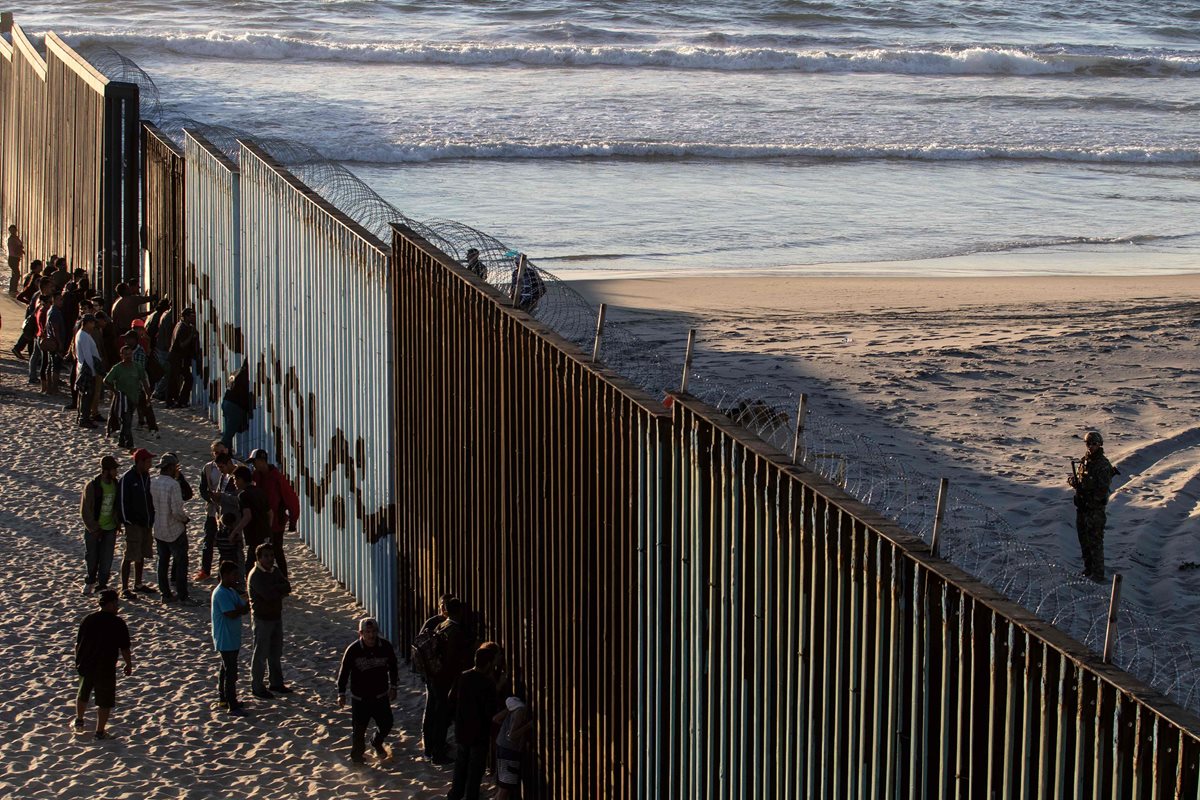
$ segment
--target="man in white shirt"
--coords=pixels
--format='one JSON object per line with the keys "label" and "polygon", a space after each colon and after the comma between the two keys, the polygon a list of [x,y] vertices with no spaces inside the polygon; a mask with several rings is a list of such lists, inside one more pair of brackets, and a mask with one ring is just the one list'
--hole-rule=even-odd
{"label": "man in white shirt", "polygon": [[[183,494],[178,479],[180,469],[177,456],[171,452],[160,457],[159,468],[160,474],[151,479],[150,490],[154,507],[153,533],[158,555],[158,581],[162,604],[178,601],[183,605],[198,605],[188,597],[187,568],[187,543],[186,528],[189,518],[184,509]],[[176,593],[171,592],[172,583]]]}
{"label": "man in white shirt", "polygon": [[95,317],[86,313],[81,319],[81,323],[74,339],[74,350],[77,363],[77,385],[81,391],[78,403],[77,423],[81,428],[96,428],[91,419],[92,400],[97,382],[96,377],[103,377],[103,363],[94,337]]}

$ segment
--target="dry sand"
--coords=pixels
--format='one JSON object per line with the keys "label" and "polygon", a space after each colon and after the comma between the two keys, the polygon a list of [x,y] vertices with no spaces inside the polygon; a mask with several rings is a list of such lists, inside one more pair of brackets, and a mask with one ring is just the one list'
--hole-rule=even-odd
{"label": "dry sand", "polygon": [[921,474],[948,477],[996,509],[1057,579],[1081,570],[1069,487],[1069,458],[1083,455],[1082,433],[1093,427],[1105,434],[1107,453],[1121,471],[1109,510],[1106,551],[1109,570],[1123,573],[1125,602],[1153,620],[1163,635],[1189,641],[1200,654],[1200,570],[1179,568],[1200,561],[1200,382],[1200,275],[1139,278],[1048,277],[919,279],[915,278],[705,277],[575,281],[572,285],[594,300],[610,303],[610,318],[648,344],[681,355],[687,328],[699,329],[695,367],[739,387],[764,379],[810,393],[812,411],[860,431]]}
{"label": "dry sand", "polygon": [[[286,540],[295,593],[285,604],[285,676],[297,693],[270,702],[249,694],[249,647],[242,648],[239,688],[251,715],[239,720],[215,709],[215,658],[209,636],[209,607],[162,607],[156,600],[123,601],[120,612],[131,628],[135,671],[118,679],[118,703],[109,726],[116,739],[102,743],[72,730],[75,677],[71,658],[78,621],[96,605],[80,593],[85,575],[78,505],[80,489],[106,453],[129,459],[100,434],[72,427],[70,414],[26,385],[25,364],[10,355],[21,310],[6,295],[0,302],[4,325],[0,338],[0,413],[4,434],[0,452],[0,566],[5,580],[0,596],[0,722],[0,798],[172,798],[420,798],[445,796],[451,773],[418,759],[423,688],[403,665],[391,761],[355,767],[349,762],[349,711],[336,708],[334,679],[342,651],[354,638],[354,623],[365,613],[293,534]],[[161,441],[134,436],[154,453],[179,452],[187,474],[194,482],[214,433],[211,425],[195,413],[160,409]],[[189,504],[192,571],[198,566],[203,509],[198,497]],[[192,589],[196,597],[206,599],[214,584],[211,580]],[[244,645],[252,641],[248,621],[244,628]],[[118,543],[115,567],[119,568],[122,546]],[[94,728],[94,707],[87,720]]]}

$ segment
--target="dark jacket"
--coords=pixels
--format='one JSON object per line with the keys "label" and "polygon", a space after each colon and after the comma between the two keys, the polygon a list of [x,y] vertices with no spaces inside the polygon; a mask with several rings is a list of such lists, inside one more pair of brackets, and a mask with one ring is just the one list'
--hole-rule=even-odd
{"label": "dark jacket", "polygon": [[118,512],[122,522],[145,527],[152,527],[154,520],[154,507],[150,489],[150,476],[139,473],[135,467],[131,467],[121,478],[119,483]]}
{"label": "dark jacket", "polygon": [[1079,509],[1090,510],[1103,509],[1107,504],[1111,488],[1111,482],[1116,470],[1106,457],[1101,448],[1094,453],[1087,455],[1081,460],[1079,467],[1079,480],[1076,490],[1075,504]]}
{"label": "dark jacket", "polygon": [[442,693],[448,693],[460,675],[472,666],[476,644],[474,638],[466,626],[451,619],[447,619],[436,627],[436,632],[444,638],[443,667],[441,673],[432,677],[432,682]]}
{"label": "dark jacket", "polygon": [[[103,504],[102,473],[99,473],[86,483],[81,496],[80,512],[86,529],[93,534],[101,533],[99,514]],[[120,512],[120,479],[116,483],[118,494],[118,501],[114,505],[113,512],[114,518],[119,526],[121,521]]]}
{"label": "dark jacket", "polygon": [[248,414],[252,412],[254,407],[254,398],[250,391],[248,369],[247,363],[243,363],[242,367],[236,372],[232,381],[224,394],[223,400],[231,402],[241,408]]}
{"label": "dark jacket", "polygon": [[269,620],[281,620],[283,598],[291,593],[291,586],[286,577],[276,568],[269,572],[262,570],[256,562],[247,579],[251,612],[256,619]]}
{"label": "dark jacket", "polygon": [[389,689],[396,686],[398,682],[398,665],[393,647],[386,639],[378,637],[375,647],[367,648],[360,638],[348,647],[343,656],[337,679],[338,695],[345,695],[348,689],[352,699],[378,699],[386,697]]}

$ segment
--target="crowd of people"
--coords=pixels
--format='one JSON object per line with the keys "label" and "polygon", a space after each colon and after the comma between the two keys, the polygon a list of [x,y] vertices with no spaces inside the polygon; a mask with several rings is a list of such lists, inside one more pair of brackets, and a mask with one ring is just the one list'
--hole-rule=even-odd
{"label": "crowd of people", "polygon": [[[294,692],[284,678],[286,599],[293,593],[284,546],[285,531],[296,531],[300,502],[289,480],[263,450],[253,450],[243,462],[232,452],[235,435],[246,430],[255,405],[246,365],[231,377],[222,404],[222,436],[210,445],[211,459],[199,469],[195,486],[176,453],[155,454],[136,444],[133,437],[159,433],[154,404],[188,406],[201,348],[193,309],[174,310],[171,303],[140,294],[135,286],[120,284],[110,305],[94,294],[85,270],[72,270],[61,256],[30,263],[26,275],[19,272],[25,253],[14,225],[9,235],[10,293],[25,306],[25,321],[12,354],[28,361],[29,382],[45,395],[61,395],[79,427],[114,434],[123,453],[103,456],[98,471],[83,483],[79,504],[84,543],[83,595],[98,598],[99,609],[87,615],[78,628],[74,661],[78,677],[74,729],[83,734],[89,705],[96,706],[94,737],[99,740],[113,738],[107,727],[117,696],[118,671],[131,675],[136,634],[120,615],[120,603],[155,601],[165,608],[203,606],[194,586],[209,582],[210,632],[215,659],[215,708],[235,717],[247,715],[238,690],[244,618],[250,617],[250,694],[265,701]],[[412,660],[427,685],[423,728],[425,756],[434,764],[454,765],[449,798],[479,798],[485,768],[490,764],[502,798],[518,798],[533,724],[520,680],[509,675],[501,646],[475,640],[466,602],[446,594],[413,645]],[[374,725],[369,748],[381,761],[392,758],[386,740],[394,724],[392,709],[399,683],[398,655],[373,618],[360,619],[356,639],[345,649],[335,681],[338,707],[350,706],[350,759],[364,764],[368,752],[367,731]],[[189,531],[196,494],[204,514],[198,569],[191,573]],[[123,542],[118,578],[114,571],[119,538]]]}

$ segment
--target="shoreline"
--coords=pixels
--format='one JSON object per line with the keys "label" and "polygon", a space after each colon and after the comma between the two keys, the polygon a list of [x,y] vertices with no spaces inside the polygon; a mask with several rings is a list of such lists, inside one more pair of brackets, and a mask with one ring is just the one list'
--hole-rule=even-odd
{"label": "shoreline", "polygon": [[736,275],[716,274],[645,277],[598,277],[567,280],[567,284],[594,303],[604,302],[627,309],[693,312],[716,311],[723,313],[754,312],[848,311],[855,309],[865,312],[905,309],[943,309],[998,305],[1063,303],[1072,301],[1111,302],[1158,299],[1200,298],[1200,266],[1197,273],[1114,277],[1099,275],[971,276],[890,276]]}

